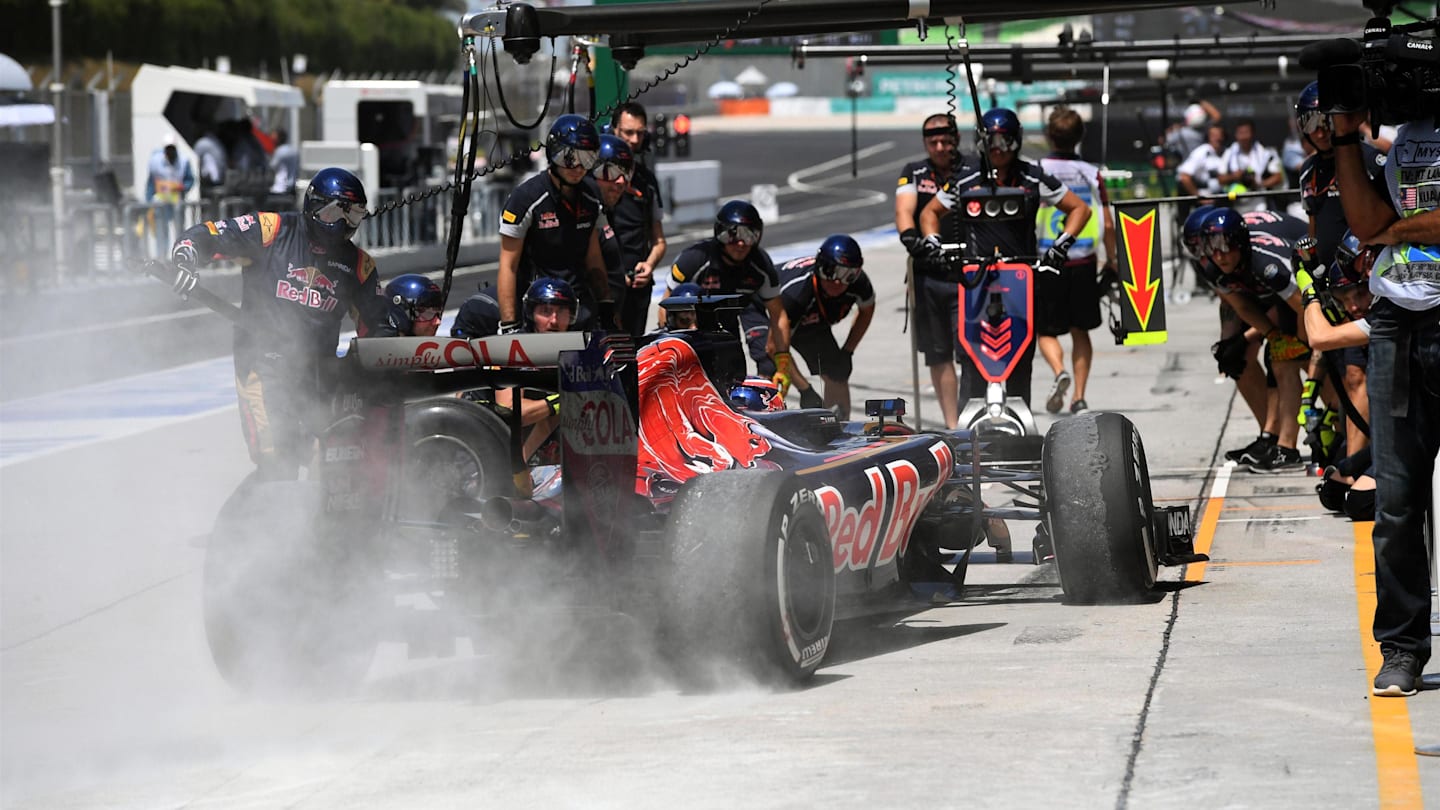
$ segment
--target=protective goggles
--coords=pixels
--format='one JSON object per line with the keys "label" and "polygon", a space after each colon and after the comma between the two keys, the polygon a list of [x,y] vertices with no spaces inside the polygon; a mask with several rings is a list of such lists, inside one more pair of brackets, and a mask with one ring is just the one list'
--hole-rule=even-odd
{"label": "protective goggles", "polygon": [[1328,114],[1317,111],[1304,111],[1297,116],[1297,126],[1302,134],[1312,134],[1323,129],[1328,131],[1331,127]]}
{"label": "protective goggles", "polygon": [[1187,254],[1192,258],[1198,260],[1204,258],[1205,254],[1203,252],[1202,239],[1199,235],[1183,238],[1183,246]]}
{"label": "protective goggles", "polygon": [[596,178],[609,182],[617,182],[623,179],[627,183],[631,181],[634,173],[634,164],[626,164],[615,161],[604,161],[595,165],[592,171]]}
{"label": "protective goggles", "polygon": [[443,310],[439,307],[419,307],[414,310],[412,319],[418,321],[427,321],[439,319]]}
{"label": "protective goggles", "polygon": [[942,136],[958,137],[958,130],[952,126],[939,126],[937,127],[930,127],[922,129],[922,136],[926,138]]}
{"label": "protective goggles", "polygon": [[588,172],[596,164],[598,157],[598,151],[593,149],[581,149],[569,146],[565,146],[557,150],[551,157],[551,163],[558,167],[570,169],[582,168]]}
{"label": "protective goggles", "polygon": [[743,225],[733,225],[721,230],[716,236],[720,243],[728,245],[729,244],[741,243],[749,245],[756,245],[761,239],[761,230],[752,227]]}
{"label": "protective goggles", "polygon": [[1224,234],[1209,234],[1200,236],[1200,248],[1202,256],[1214,256],[1238,249],[1240,245],[1233,243],[1231,239]]}
{"label": "protective goggles", "polygon": [[340,200],[333,200],[318,210],[315,215],[315,219],[323,224],[334,224],[343,221],[351,228],[358,228],[368,214],[363,204]]}
{"label": "protective goggles", "polygon": [[837,264],[817,264],[816,275],[823,281],[835,282],[847,285],[851,284],[859,277],[863,270],[863,266],[852,266]]}
{"label": "protective goggles", "polygon": [[1014,152],[1020,149],[1020,140],[1004,132],[986,132],[981,139],[981,144],[985,149]]}

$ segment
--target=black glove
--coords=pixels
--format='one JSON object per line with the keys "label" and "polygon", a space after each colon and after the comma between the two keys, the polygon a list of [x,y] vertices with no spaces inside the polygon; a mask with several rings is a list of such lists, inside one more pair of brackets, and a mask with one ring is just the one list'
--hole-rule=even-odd
{"label": "black glove", "polygon": [[616,306],[614,300],[602,300],[597,302],[597,307],[598,319],[597,328],[609,331],[614,330],[619,328],[616,310]]}
{"label": "black glove", "polygon": [[925,254],[925,250],[922,246],[923,242],[920,232],[917,228],[909,228],[899,234],[899,238],[909,255],[915,258],[922,258]]}
{"label": "black glove", "polygon": [[1112,292],[1118,292],[1120,288],[1120,281],[1117,269],[1113,263],[1108,263],[1100,269],[1097,280],[1098,290],[1102,296],[1110,294]]}
{"label": "black glove", "polygon": [[823,398],[816,392],[814,387],[812,387],[800,392],[800,404],[802,408],[824,408]]}
{"label": "black glove", "polygon": [[1233,336],[1221,340],[1212,345],[1212,353],[1216,360],[1219,372],[1235,380],[1239,379],[1246,367],[1246,360],[1247,342],[1244,331]]}
{"label": "black glove", "polygon": [[521,323],[518,321],[502,321],[499,323],[498,332],[499,335],[512,335],[521,332]]}
{"label": "black glove", "polygon": [[940,236],[937,234],[931,234],[923,237],[919,245],[920,255],[927,260],[933,261],[943,256],[944,250]]}
{"label": "black glove", "polygon": [[838,382],[847,382],[853,370],[853,352],[841,349],[836,355],[833,361],[821,370],[823,376]]}
{"label": "black glove", "polygon": [[1067,233],[1061,233],[1054,241],[1051,247],[1047,250],[1036,267],[1050,268],[1058,272],[1063,268],[1068,260],[1068,253],[1076,238]]}

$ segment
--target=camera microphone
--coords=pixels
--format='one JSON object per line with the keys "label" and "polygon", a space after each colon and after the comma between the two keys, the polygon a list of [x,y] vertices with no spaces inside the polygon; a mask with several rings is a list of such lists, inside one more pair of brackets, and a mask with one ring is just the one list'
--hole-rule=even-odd
{"label": "camera microphone", "polygon": [[1346,38],[1339,38],[1310,44],[1303,48],[1299,55],[1299,63],[1303,68],[1314,70],[1335,65],[1356,63],[1361,60],[1363,51],[1360,43],[1355,40]]}

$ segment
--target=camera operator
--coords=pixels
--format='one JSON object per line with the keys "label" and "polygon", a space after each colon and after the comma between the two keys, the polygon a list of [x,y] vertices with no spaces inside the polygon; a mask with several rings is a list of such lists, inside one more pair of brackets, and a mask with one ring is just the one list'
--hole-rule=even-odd
{"label": "camera operator", "polygon": [[[1362,103],[1331,104],[1337,180],[1347,222],[1360,243],[1386,245],[1369,277],[1374,301],[1367,319],[1371,326],[1368,378],[1372,442],[1377,482],[1376,524],[1374,530],[1377,602],[1372,631],[1385,659],[1372,687],[1376,696],[1414,695],[1430,653],[1430,568],[1423,534],[1436,455],[1440,448],[1440,209],[1440,133],[1433,110],[1416,109],[1417,94],[1405,93],[1405,65],[1385,63],[1389,84],[1374,81],[1375,65],[1367,59],[1364,66],[1345,66],[1351,76],[1364,71],[1366,93]],[[1368,108],[1375,108],[1379,122],[1401,121],[1385,167],[1389,200],[1367,181],[1360,136]],[[1389,30],[1384,18],[1367,23],[1367,40],[1377,25]],[[1326,81],[1337,73],[1321,73],[1321,95],[1328,98]],[[1425,69],[1410,67],[1416,77]]]}

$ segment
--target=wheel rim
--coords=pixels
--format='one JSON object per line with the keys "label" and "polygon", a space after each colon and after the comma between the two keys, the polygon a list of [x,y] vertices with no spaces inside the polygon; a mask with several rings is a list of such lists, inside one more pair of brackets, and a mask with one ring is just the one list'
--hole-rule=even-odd
{"label": "wheel rim", "polygon": [[803,528],[786,539],[781,561],[783,566],[781,581],[785,595],[785,607],[800,637],[809,639],[823,632],[828,610],[828,596],[834,562],[827,553],[829,546],[828,537],[823,547],[816,532]]}
{"label": "wheel rim", "polygon": [[402,499],[404,515],[408,519],[433,520],[439,516],[446,505],[457,499],[482,500],[484,495],[485,477],[483,465],[477,454],[466,444],[453,436],[435,435],[422,438],[414,442],[406,466],[407,470],[405,495]]}

